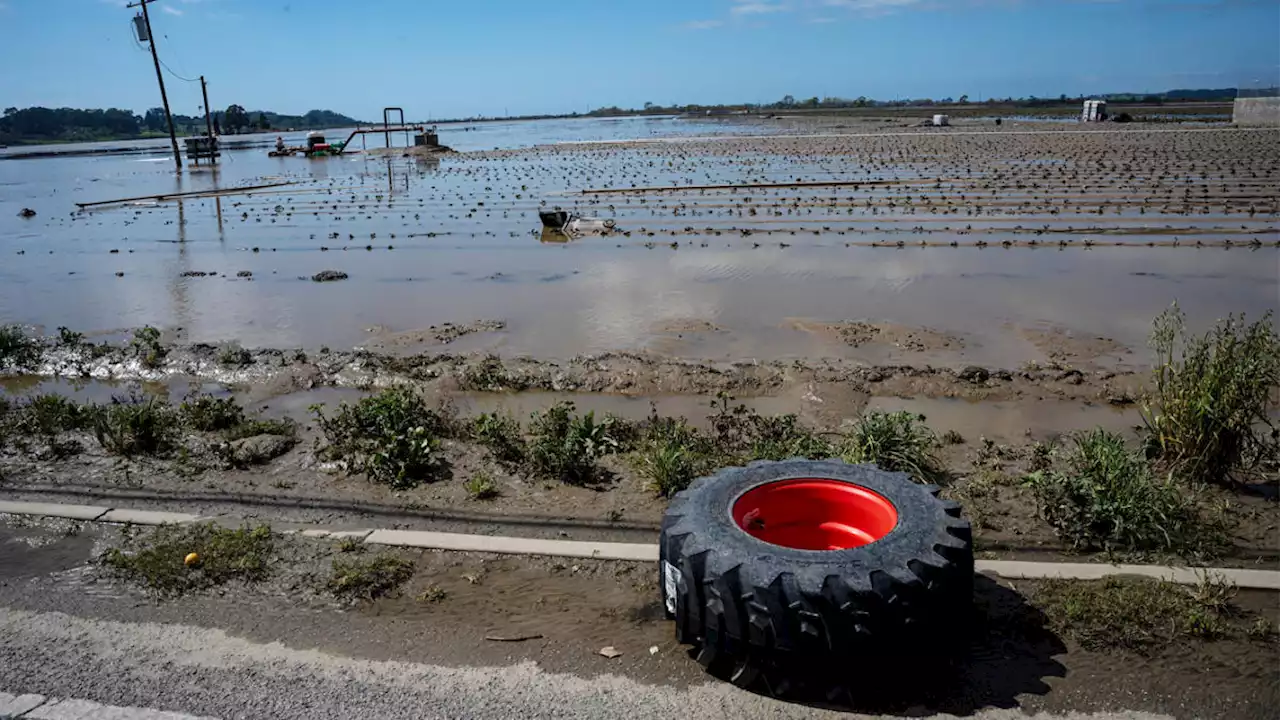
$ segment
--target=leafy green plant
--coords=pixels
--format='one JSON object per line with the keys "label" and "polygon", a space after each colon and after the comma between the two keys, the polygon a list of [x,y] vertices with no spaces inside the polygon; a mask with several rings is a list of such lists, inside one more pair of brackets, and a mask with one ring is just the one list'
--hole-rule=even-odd
{"label": "leafy green plant", "polygon": [[206,394],[187,397],[181,404],[179,410],[188,425],[195,430],[209,432],[227,430],[242,424],[245,418],[243,408],[234,397],[219,398]]}
{"label": "leafy green plant", "polygon": [[1122,437],[1106,430],[1097,429],[1075,436],[1073,448],[1067,453],[1065,470],[1049,469],[1031,473],[1024,481],[1034,494],[1041,515],[1062,538],[1078,549],[1141,552],[1170,552],[1189,556],[1212,555],[1223,542],[1222,523],[1205,516],[1192,492],[1169,477],[1156,477],[1141,454],[1127,447]]}
{"label": "leafy green plant", "polygon": [[66,327],[58,327],[58,335],[56,345],[62,348],[77,348],[84,343],[84,334],[72,331]]}
{"label": "leafy green plant", "polygon": [[469,498],[473,500],[486,500],[496,498],[499,494],[499,490],[497,485],[490,474],[484,471],[478,471],[467,480],[464,485]]}
{"label": "leafy green plant", "polygon": [[134,331],[131,343],[136,356],[144,367],[155,369],[160,366],[167,355],[167,349],[161,344],[161,331],[149,325]]}
{"label": "leafy green plant", "polygon": [[9,366],[19,370],[31,370],[38,366],[41,359],[41,351],[40,344],[36,339],[27,337],[21,327],[14,325],[0,326],[0,367]]}
{"label": "leafy green plant", "polygon": [[948,476],[936,454],[939,442],[936,436],[922,421],[919,415],[904,411],[891,412],[871,411],[861,417],[846,436],[840,449],[840,455],[845,461],[853,463],[872,463],[885,470],[909,473],[916,482],[931,484],[944,484]]}
{"label": "leafy green plant", "polygon": [[610,433],[613,424],[610,417],[597,422],[593,412],[578,415],[572,402],[559,402],[542,413],[535,413],[530,425],[531,437],[528,456],[530,466],[535,476],[547,479],[553,479],[576,485],[588,484],[598,479],[599,471],[597,460],[616,451],[619,443]]}
{"label": "leafy green plant", "polygon": [[524,461],[527,449],[522,435],[519,421],[509,414],[495,413],[483,413],[471,422],[470,433],[473,440],[487,448],[497,462],[509,468],[519,467]]}
{"label": "leafy green plant", "polygon": [[1270,418],[1276,390],[1280,385],[1280,339],[1272,324],[1269,310],[1259,321],[1246,325],[1242,317],[1230,316],[1201,337],[1188,337],[1183,312],[1175,305],[1155,319],[1151,342],[1157,356],[1153,389],[1143,406],[1148,456],[1178,476],[1196,482],[1227,482],[1256,475],[1260,470],[1275,469],[1280,453],[1280,440]]}
{"label": "leafy green plant", "polygon": [[253,418],[246,419],[223,432],[223,437],[230,442],[260,435],[274,435],[292,438],[296,437],[298,429],[297,423],[289,418],[278,419],[270,418]]}
{"label": "leafy green plant", "polygon": [[326,417],[319,406],[312,407],[327,443],[320,451],[322,456],[345,461],[351,470],[366,475],[371,481],[389,484],[400,489],[414,487],[420,482],[437,480],[448,475],[450,464],[441,452],[439,438],[454,433],[454,422],[446,413],[429,408],[422,397],[412,390],[398,387],[384,390],[376,395],[364,398],[353,405],[343,404],[334,416]]}
{"label": "leafy green plant", "polygon": [[18,432],[43,438],[52,454],[59,456],[74,450],[75,445],[61,442],[59,438],[62,433],[84,428],[88,420],[88,414],[84,408],[63,396],[52,394],[42,394],[32,398],[16,410]]}
{"label": "leafy green plant", "polygon": [[92,427],[95,436],[102,447],[113,454],[131,457],[138,455],[164,455],[173,449],[179,434],[180,416],[170,405],[153,397],[143,399],[134,397],[124,401],[116,400],[108,405],[94,407],[91,413]]}
{"label": "leafy green plant", "polygon": [[[270,565],[275,553],[276,536],[268,526],[228,529],[209,523],[162,525],[145,534],[127,536],[123,546],[107,550],[99,559],[100,564],[122,579],[139,583],[160,597],[172,597],[221,585],[231,580],[254,582],[264,580],[270,573]],[[185,560],[193,553],[196,557],[189,563]]]}
{"label": "leafy green plant", "polygon": [[350,601],[360,599],[370,601],[392,594],[413,575],[415,568],[414,563],[389,554],[380,554],[365,558],[335,558],[326,586],[327,590],[337,598]]}

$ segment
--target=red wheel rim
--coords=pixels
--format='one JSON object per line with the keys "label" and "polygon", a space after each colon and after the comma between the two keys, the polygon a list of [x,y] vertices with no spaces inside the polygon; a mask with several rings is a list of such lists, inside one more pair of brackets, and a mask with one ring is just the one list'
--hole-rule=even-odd
{"label": "red wheel rim", "polygon": [[732,505],[732,515],[735,523],[748,534],[767,543],[794,549],[826,551],[860,547],[879,540],[893,530],[898,520],[897,510],[885,497],[864,487],[834,480],[815,478],[800,478],[770,482],[754,488],[740,496]]}

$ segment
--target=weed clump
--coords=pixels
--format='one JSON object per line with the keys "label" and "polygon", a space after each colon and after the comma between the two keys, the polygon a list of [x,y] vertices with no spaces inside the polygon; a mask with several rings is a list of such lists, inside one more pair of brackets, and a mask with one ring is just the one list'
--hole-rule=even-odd
{"label": "weed clump", "polygon": [[232,397],[218,398],[205,394],[186,398],[178,409],[188,425],[195,430],[208,432],[229,430],[243,423],[245,418],[243,407]]}
{"label": "weed clump", "polygon": [[350,470],[365,475],[369,480],[399,489],[413,488],[421,482],[438,480],[448,475],[451,465],[441,452],[440,438],[453,433],[453,420],[443,412],[429,408],[423,398],[412,389],[390,388],[351,405],[344,403],[332,417],[325,416],[320,406],[311,407],[327,443],[319,452],[325,458],[344,461]]}
{"label": "weed clump", "polygon": [[387,554],[380,554],[367,558],[335,558],[326,586],[327,590],[337,598],[344,601],[361,600],[371,601],[392,594],[414,574],[415,563]]}
{"label": "weed clump", "polygon": [[464,486],[470,499],[480,501],[492,499],[500,495],[498,487],[491,475],[483,471],[479,471],[465,482]]}
{"label": "weed clump", "polygon": [[152,369],[160,367],[167,354],[167,350],[161,343],[161,334],[159,330],[149,325],[134,331],[130,345],[133,347],[135,355],[144,367]]}
{"label": "weed clump", "polygon": [[101,446],[110,453],[127,457],[143,455],[163,456],[173,449],[179,436],[180,415],[170,405],[153,397],[142,399],[135,396],[123,401],[117,399],[108,405],[94,407],[91,413],[93,433]]}
{"label": "weed clump", "polygon": [[14,325],[0,326],[0,369],[7,366],[19,370],[31,370],[37,367],[41,359],[41,350],[39,340],[27,337],[21,327]]}
{"label": "weed clump", "polygon": [[633,458],[633,464],[638,474],[647,481],[650,488],[662,497],[670,497],[683,490],[696,478],[709,472],[714,466],[717,454],[711,442],[682,418],[659,417],[655,414],[648,422],[638,449]]}
{"label": "weed clump", "polygon": [[1220,523],[1204,518],[1192,493],[1171,478],[1155,476],[1143,456],[1127,447],[1122,437],[1106,430],[1097,429],[1076,436],[1063,470],[1047,469],[1031,473],[1023,480],[1035,496],[1040,513],[1059,535],[1076,549],[1139,552],[1170,552],[1187,556],[1212,555],[1224,540]]}
{"label": "weed clump", "polygon": [[1256,322],[1246,325],[1243,318],[1229,317],[1201,337],[1188,337],[1183,312],[1175,305],[1156,318],[1151,343],[1157,355],[1153,388],[1142,409],[1146,432],[1147,455],[1160,466],[1189,481],[1219,483],[1255,476],[1260,470],[1274,469],[1280,461],[1280,435],[1269,418],[1274,392],[1280,384],[1280,339],[1272,325],[1270,311]]}
{"label": "weed clump", "polygon": [[[179,525],[162,525],[143,535],[127,535],[123,547],[108,549],[99,559],[100,564],[122,579],[141,584],[159,597],[173,597],[218,586],[232,580],[255,582],[265,579],[270,574],[270,563],[274,556],[276,537],[268,526],[227,529],[208,523]],[[193,552],[196,558],[189,564],[186,560]]]}
{"label": "weed clump", "polygon": [[525,461],[527,450],[519,421],[509,414],[495,413],[483,413],[472,421],[469,430],[470,436],[474,441],[487,448],[497,462],[508,468],[517,468]]}
{"label": "weed clump", "polygon": [[802,425],[795,414],[776,416],[764,416],[744,405],[730,406],[731,398],[722,394],[713,405],[717,410],[709,416],[713,451],[729,464],[750,462],[756,460],[783,460],[792,458],[823,459],[836,454],[831,444],[814,431]]}
{"label": "weed clump", "polygon": [[528,453],[529,467],[535,476],[543,479],[558,480],[574,485],[587,485],[599,479],[598,460],[618,450],[619,443],[611,433],[615,422],[609,417],[597,422],[593,412],[578,415],[572,402],[560,402],[543,412],[534,414],[530,427],[531,437]]}
{"label": "weed clump", "polygon": [[1207,575],[1197,586],[1182,586],[1167,581],[1144,578],[1110,578],[1100,581],[1047,580],[1033,594],[1035,602],[1044,610],[1055,630],[1089,650],[1122,649],[1144,654],[1163,646],[1192,639],[1212,640],[1248,632],[1241,626],[1242,614],[1232,603],[1235,593],[1235,586]]}
{"label": "weed clump", "polygon": [[840,451],[841,458],[850,463],[873,463],[884,470],[909,473],[916,482],[930,484],[943,484],[947,479],[946,471],[936,454],[939,442],[935,434],[923,422],[921,416],[905,411],[890,412],[870,411],[858,420],[846,436]]}

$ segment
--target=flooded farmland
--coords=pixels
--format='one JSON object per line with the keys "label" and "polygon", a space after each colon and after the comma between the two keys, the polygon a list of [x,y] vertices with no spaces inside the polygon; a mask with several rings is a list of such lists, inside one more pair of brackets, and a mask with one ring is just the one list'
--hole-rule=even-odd
{"label": "flooded farmland", "polygon": [[[606,124],[580,120],[577,134],[609,143],[554,144],[558,134],[529,122],[528,138],[490,133],[513,148],[428,156],[365,153],[325,159],[268,158],[261,147],[228,152],[218,170],[175,176],[165,155],[117,155],[0,161],[0,309],[4,321],[103,333],[152,324],[180,342],[239,343],[247,347],[376,347],[397,353],[443,349],[429,328],[447,323],[498,322],[502,330],[461,336],[448,348],[553,358],[623,349],[698,358],[839,357],[869,362],[1018,363],[1049,358],[1054,334],[1107,339],[1109,358],[1140,350],[1152,316],[1177,298],[1197,323],[1233,312],[1257,313],[1277,304],[1279,183],[1276,132],[1222,128],[1176,130],[865,133],[733,138],[751,126],[667,120]],[[544,238],[536,211],[551,206],[617,220],[616,230],[602,237]],[[290,184],[242,195],[160,202],[146,200],[79,211],[73,203],[275,182]],[[895,330],[857,339],[839,329],[848,322],[927,331],[933,339],[913,341]],[[350,276],[336,283],[312,283],[311,275],[330,268]],[[445,130],[441,142],[465,147],[471,133]],[[37,210],[34,219],[16,217],[23,206]]]}

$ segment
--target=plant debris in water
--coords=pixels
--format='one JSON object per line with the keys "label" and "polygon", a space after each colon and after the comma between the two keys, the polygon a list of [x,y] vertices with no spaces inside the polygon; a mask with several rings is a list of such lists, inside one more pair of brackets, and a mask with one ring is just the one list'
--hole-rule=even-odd
{"label": "plant debris in water", "polygon": [[335,559],[326,586],[327,590],[340,600],[360,600],[370,601],[395,593],[402,584],[412,577],[416,566],[413,562],[388,554],[380,554],[368,557],[347,557]]}

